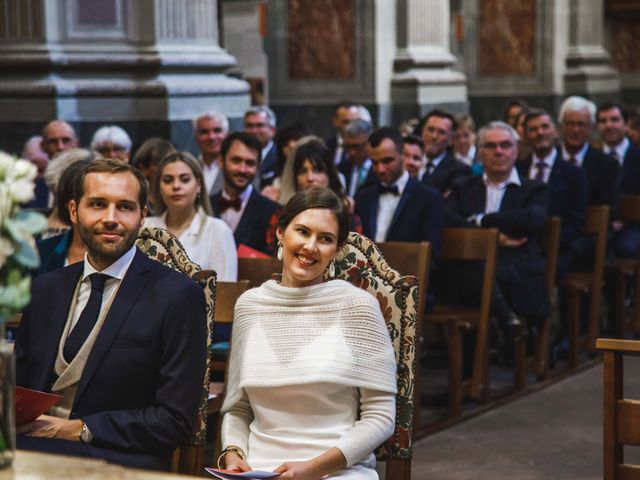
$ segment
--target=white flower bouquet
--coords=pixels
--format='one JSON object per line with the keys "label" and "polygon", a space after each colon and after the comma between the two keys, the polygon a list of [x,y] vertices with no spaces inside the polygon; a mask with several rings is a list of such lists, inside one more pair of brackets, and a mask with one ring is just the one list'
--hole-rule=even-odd
{"label": "white flower bouquet", "polygon": [[38,213],[19,209],[19,205],[34,198],[34,180],[37,174],[37,168],[29,161],[15,158],[0,151],[0,322],[21,311],[30,300],[30,276],[28,271],[40,266],[34,236],[45,228],[47,224],[45,217]]}

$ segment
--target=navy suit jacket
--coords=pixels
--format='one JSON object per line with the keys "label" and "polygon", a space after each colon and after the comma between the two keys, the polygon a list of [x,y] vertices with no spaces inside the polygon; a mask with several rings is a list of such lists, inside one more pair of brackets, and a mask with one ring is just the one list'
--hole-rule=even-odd
{"label": "navy suit jacket", "polygon": [[[136,251],[135,256],[120,286],[84,368],[70,414],[70,419],[83,419],[94,437],[88,448],[113,450],[132,455],[147,455],[168,466],[172,450],[189,439],[201,399],[206,358],[207,329],[204,292],[200,286],[184,275],[172,270]],[[32,300],[24,311],[15,346],[17,372],[16,385],[49,392],[55,380],[54,365],[77,283],[83,273],[84,263],[80,262],[38,277],[32,285]]]}
{"label": "navy suit jacket", "polygon": [[631,145],[627,150],[622,167],[620,170],[620,193],[625,194],[640,194],[640,148]]}
{"label": "navy suit jacket", "polygon": [[426,185],[437,190],[442,194],[451,189],[454,182],[467,176],[471,175],[471,168],[467,165],[457,160],[453,154],[449,152],[433,171],[429,176],[426,172],[420,180]]}
{"label": "navy suit jacket", "polygon": [[[499,211],[485,215],[481,221],[481,227],[494,228],[514,238],[528,237],[528,241],[520,247],[499,247],[496,275],[506,299],[516,312],[525,315],[546,315],[549,310],[549,302],[544,285],[544,272],[545,262],[536,239],[543,228],[548,215],[550,196],[548,186],[540,182],[527,180],[525,176],[520,175],[522,186],[509,185],[506,190]],[[466,220],[473,215],[484,213],[486,205],[486,189],[482,176],[473,176],[456,183],[446,201],[446,225],[450,227],[473,227],[477,225]]]}
{"label": "navy suit jacket", "polygon": [[[444,219],[444,205],[441,195],[436,191],[423,185],[415,179],[410,178],[401,196],[387,234],[386,241],[414,242],[427,241],[431,243],[434,259],[438,256],[440,249]],[[360,218],[362,222],[364,235],[373,239],[376,233],[379,196],[377,185],[370,185],[359,190],[355,199],[356,205],[355,212]]]}
{"label": "navy suit jacket", "polygon": [[261,177],[261,188],[271,184],[275,178],[276,174],[277,160],[277,151],[275,142],[273,142],[272,146],[267,153],[261,160],[259,170]]}
{"label": "navy suit jacket", "polygon": [[582,166],[587,178],[588,205],[608,205],[613,208],[617,202],[618,186],[619,165],[617,161],[600,150],[590,145],[589,146],[583,160]]}
{"label": "navy suit jacket", "polygon": [[[567,252],[574,240],[580,236],[586,215],[587,201],[587,191],[586,174],[582,169],[562,159],[562,155],[559,151],[549,176],[548,183],[550,193],[549,216],[561,216],[562,222],[560,248]],[[516,164],[521,178],[528,178],[532,157],[529,157]]]}
{"label": "navy suit jacket", "polygon": [[[265,253],[270,254],[267,243],[267,232],[270,227],[270,220],[275,213],[281,209],[280,205],[272,201],[259,193],[254,189],[251,194],[234,234],[236,245],[242,244]],[[220,217],[220,213],[219,200],[222,195],[222,191],[210,197],[212,208],[216,217]]]}

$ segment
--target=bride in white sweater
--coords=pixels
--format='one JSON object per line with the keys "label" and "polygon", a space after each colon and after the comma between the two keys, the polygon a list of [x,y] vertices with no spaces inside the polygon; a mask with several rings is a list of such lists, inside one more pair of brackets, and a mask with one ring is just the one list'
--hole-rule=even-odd
{"label": "bride in white sweater", "polygon": [[231,470],[272,470],[280,474],[279,479],[305,479],[336,478],[354,480],[377,480],[373,450],[390,436],[394,429],[396,381],[396,367],[393,349],[377,300],[367,292],[341,280],[322,282],[323,274],[346,239],[348,232],[348,217],[341,200],[328,188],[312,188],[298,193],[288,202],[278,224],[279,257],[284,261],[281,283],[272,280],[245,293],[237,302],[234,319],[227,394],[223,407],[222,438],[223,451],[218,463]]}

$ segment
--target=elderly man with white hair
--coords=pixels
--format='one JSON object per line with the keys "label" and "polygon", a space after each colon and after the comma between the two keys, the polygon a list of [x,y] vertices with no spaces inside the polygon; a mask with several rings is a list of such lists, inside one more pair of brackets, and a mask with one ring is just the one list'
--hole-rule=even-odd
{"label": "elderly man with white hair", "polygon": [[121,160],[128,163],[130,158],[131,149],[132,143],[131,139],[125,130],[118,126],[113,125],[111,126],[104,126],[98,129],[94,134],[91,143],[91,149],[98,153],[104,158],[112,158]]}
{"label": "elderly man with white hair", "polygon": [[192,122],[195,142],[200,152],[198,159],[200,163],[203,173],[205,185],[208,193],[212,195],[221,191],[224,185],[224,181],[221,171],[221,167],[222,161],[220,151],[222,143],[229,133],[229,121],[225,115],[216,111],[210,110],[197,115]]}

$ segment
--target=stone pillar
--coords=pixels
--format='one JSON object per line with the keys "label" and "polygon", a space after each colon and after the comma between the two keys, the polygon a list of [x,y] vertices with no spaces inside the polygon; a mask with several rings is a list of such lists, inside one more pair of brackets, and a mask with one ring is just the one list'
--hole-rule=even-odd
{"label": "stone pillar", "polygon": [[82,145],[86,145],[97,126],[108,123],[120,125],[128,131],[135,143],[155,135],[171,138],[181,149],[192,145],[190,121],[192,116],[205,109],[216,109],[225,113],[238,124],[249,103],[248,85],[243,81],[228,76],[224,73],[236,60],[218,45],[217,0],[142,0],[133,2],[125,0],[0,0],[0,17],[7,19],[0,28],[0,140],[4,148],[16,151],[28,136],[36,133],[49,120],[61,117],[76,126]]}
{"label": "stone pillar", "polygon": [[397,0],[396,6],[397,38],[397,49],[393,66],[392,89],[392,101],[394,105],[394,117],[398,122],[409,116],[421,115],[436,105],[443,106],[454,111],[466,110],[467,102],[466,75],[453,69],[456,59],[450,51],[450,8],[448,0]]}
{"label": "stone pillar", "polygon": [[620,91],[620,79],[618,71],[612,66],[610,56],[604,47],[604,9],[603,0],[569,0],[569,41],[566,59],[566,71],[564,77],[566,94],[574,94],[595,95],[616,93]]}

